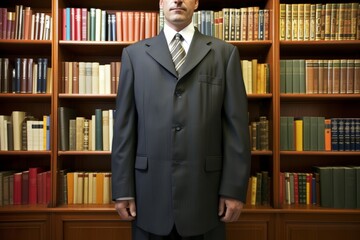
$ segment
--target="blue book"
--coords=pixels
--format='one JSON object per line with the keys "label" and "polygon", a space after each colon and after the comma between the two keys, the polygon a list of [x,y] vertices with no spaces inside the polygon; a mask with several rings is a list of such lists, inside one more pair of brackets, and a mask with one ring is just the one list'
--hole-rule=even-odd
{"label": "blue book", "polygon": [[41,85],[41,93],[46,93],[47,85],[47,74],[48,64],[48,60],[47,58],[43,58],[42,61],[42,71],[43,71],[41,75],[42,75],[41,82],[42,82]]}
{"label": "blue book", "polygon": [[70,22],[71,17],[70,8],[66,8],[66,38],[64,39],[69,40],[71,40],[71,20]]}
{"label": "blue book", "polygon": [[356,118],[355,123],[355,149],[356,151],[360,151],[360,118]]}
{"label": "blue book", "polygon": [[356,149],[356,145],[355,147],[356,141],[356,119],[352,118],[350,120],[349,118],[350,124],[350,149],[351,151],[355,151]]}
{"label": "blue book", "polygon": [[37,72],[38,76],[37,77],[37,86],[36,91],[37,93],[41,93],[42,87],[42,79],[43,69],[42,71],[43,65],[43,59],[41,58],[38,59]]}
{"label": "blue book", "polygon": [[15,93],[20,93],[21,71],[21,58],[16,58],[15,61],[15,67],[13,71],[12,86],[12,92]]}
{"label": "blue book", "polygon": [[338,141],[338,119],[336,118],[331,118],[331,150],[333,151],[337,151],[339,150]]}
{"label": "blue book", "polygon": [[48,115],[46,119],[46,150],[50,150],[50,140],[51,142],[50,137],[50,115]]}

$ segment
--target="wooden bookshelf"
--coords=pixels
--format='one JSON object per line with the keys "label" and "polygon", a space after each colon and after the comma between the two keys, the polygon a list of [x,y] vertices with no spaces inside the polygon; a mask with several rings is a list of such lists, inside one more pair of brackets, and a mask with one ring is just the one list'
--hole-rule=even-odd
{"label": "wooden bookshelf", "polygon": [[[57,172],[62,169],[69,169],[73,171],[111,171],[110,151],[60,151],[59,142],[59,107],[73,107],[79,116],[89,117],[96,108],[107,109],[115,109],[115,94],[66,94],[62,92],[62,61],[92,61],[106,63],[113,61],[120,61],[122,50],[135,42],[103,41],[68,41],[62,39],[62,9],[69,7],[98,8],[105,10],[148,11],[158,11],[159,0],[133,0],[129,1],[101,0],[32,0],[1,0],[0,7],[15,11],[15,5],[29,6],[36,11],[50,12],[53,18],[52,27],[52,40],[28,40],[0,39],[0,58],[33,57],[48,57],[52,70],[53,86],[50,93],[42,94],[28,94],[0,93],[0,115],[9,115],[16,110],[29,112],[36,116],[51,115],[51,151],[0,151],[0,171],[9,170],[25,171],[30,167],[40,167],[51,171],[51,202],[47,205],[40,204],[34,205],[0,206],[0,236],[4,239],[87,239],[131,239],[131,224],[119,218],[112,204],[97,205],[93,204],[81,204],[67,205],[59,202]],[[285,205],[280,203],[280,172],[311,172],[313,166],[360,165],[359,158],[360,152],[310,151],[280,151],[280,116],[293,116],[360,117],[360,94],[280,94],[280,59],[360,59],[360,40],[285,41],[279,39],[280,31],[280,4],[315,3],[327,4],[326,0],[257,0],[253,1],[219,0],[200,0],[199,10],[220,10],[225,7],[236,8],[255,6],[270,10],[270,31],[268,40],[244,41],[228,41],[238,48],[242,60],[258,59],[262,63],[268,63],[270,67],[270,92],[263,94],[248,94],[249,112],[249,121],[255,121],[261,116],[266,116],[269,121],[269,151],[252,151],[252,160],[251,175],[266,170],[271,178],[271,195],[270,204],[265,206],[254,206],[247,204],[238,221],[227,225],[227,240],[248,239],[292,240],[303,239],[342,239],[358,239],[360,226],[360,209],[332,209],[309,205]],[[334,4],[344,1],[334,0]]]}

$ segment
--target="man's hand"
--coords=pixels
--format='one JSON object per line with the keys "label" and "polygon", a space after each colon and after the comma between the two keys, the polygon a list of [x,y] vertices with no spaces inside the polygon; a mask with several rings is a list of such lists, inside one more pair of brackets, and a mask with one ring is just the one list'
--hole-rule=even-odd
{"label": "man's hand", "polygon": [[238,220],[239,217],[244,204],[241,201],[234,199],[224,197],[220,197],[219,204],[219,210],[218,214],[221,218],[219,219],[224,222],[233,222],[237,220]]}
{"label": "man's hand", "polygon": [[115,206],[115,208],[118,213],[123,220],[134,220],[136,216],[136,209],[135,200],[133,199],[129,200],[120,200],[116,201]]}

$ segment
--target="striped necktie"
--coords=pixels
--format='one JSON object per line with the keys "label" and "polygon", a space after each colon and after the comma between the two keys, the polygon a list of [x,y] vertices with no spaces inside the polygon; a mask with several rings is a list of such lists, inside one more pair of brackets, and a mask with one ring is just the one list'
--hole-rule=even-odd
{"label": "striped necktie", "polygon": [[183,38],[180,33],[176,33],[174,38],[171,43],[170,54],[171,52],[173,62],[174,62],[175,69],[179,74],[179,70],[184,62],[185,62],[185,58],[186,54],[184,49],[181,44],[181,42],[183,39]]}

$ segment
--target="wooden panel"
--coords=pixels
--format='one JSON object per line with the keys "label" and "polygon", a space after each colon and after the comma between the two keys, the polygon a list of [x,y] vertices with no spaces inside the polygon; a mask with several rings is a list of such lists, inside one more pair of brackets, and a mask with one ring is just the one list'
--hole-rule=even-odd
{"label": "wooden panel", "polygon": [[101,240],[113,240],[131,240],[131,226],[130,222],[120,221],[118,216],[114,212],[114,214],[107,213],[97,214],[91,214],[66,213],[56,216],[55,223],[55,239],[62,240],[80,240],[84,239]]}
{"label": "wooden panel", "polygon": [[249,222],[250,223],[242,222],[235,222],[237,223],[232,223],[227,225],[227,240],[236,240],[240,239],[255,240],[264,240],[268,239],[267,237],[268,227],[266,222],[253,223]]}
{"label": "wooden panel", "polygon": [[304,239],[309,240],[358,240],[360,235],[360,218],[359,214],[334,213],[334,214],[322,212],[314,213],[303,213],[299,214],[295,213],[282,215],[280,225],[282,228],[282,236],[278,239],[295,240],[300,240]]}
{"label": "wooden panel", "polygon": [[265,214],[259,213],[255,214],[243,213],[237,222],[227,224],[226,227],[227,240],[237,240],[241,239],[252,240],[258,240],[275,239],[275,226],[274,221],[275,214]]}
{"label": "wooden panel", "polygon": [[34,214],[26,214],[22,215],[18,214],[4,214],[0,216],[0,238],[5,240],[16,240],[20,239],[25,240],[46,240],[50,239],[50,226],[48,216],[43,214],[36,215]]}
{"label": "wooden panel", "polygon": [[80,220],[78,221],[65,221],[63,226],[64,240],[75,240],[88,239],[92,239],[96,240],[97,239],[101,240],[105,239],[109,240],[116,239],[127,240],[131,240],[131,228],[130,224],[118,221],[96,221]]}
{"label": "wooden panel", "polygon": [[310,240],[317,240],[321,239],[332,240],[358,240],[360,235],[360,227],[359,223],[315,223],[291,223],[286,225],[286,240],[304,240],[302,239]]}

